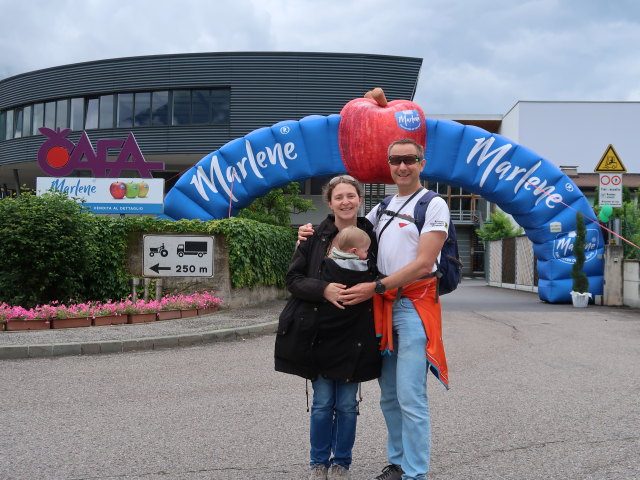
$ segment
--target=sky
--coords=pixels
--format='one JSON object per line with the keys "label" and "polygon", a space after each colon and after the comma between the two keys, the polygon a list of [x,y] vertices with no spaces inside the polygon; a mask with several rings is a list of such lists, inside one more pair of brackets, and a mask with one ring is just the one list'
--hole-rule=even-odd
{"label": "sky", "polygon": [[362,53],[420,57],[424,60],[414,101],[428,114],[504,114],[518,101],[640,101],[640,1],[634,0],[390,0],[131,0],[124,2],[100,0],[22,0],[0,0],[0,80],[17,74],[60,65],[118,57],[181,53],[235,51],[285,51]]}

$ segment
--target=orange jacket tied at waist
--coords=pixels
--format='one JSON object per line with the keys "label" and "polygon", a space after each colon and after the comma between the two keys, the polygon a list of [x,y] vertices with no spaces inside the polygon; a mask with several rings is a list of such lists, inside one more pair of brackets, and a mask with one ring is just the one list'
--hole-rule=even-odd
{"label": "orange jacket tied at waist", "polygon": [[[432,372],[448,390],[448,371],[442,336],[442,328],[440,303],[436,301],[436,278],[426,278],[402,287],[401,296],[410,299],[422,321],[427,336],[426,357]],[[393,351],[393,333],[392,316],[393,304],[397,294],[397,289],[387,291],[381,295],[374,295],[374,317],[376,333],[380,340],[380,349],[384,355]]]}

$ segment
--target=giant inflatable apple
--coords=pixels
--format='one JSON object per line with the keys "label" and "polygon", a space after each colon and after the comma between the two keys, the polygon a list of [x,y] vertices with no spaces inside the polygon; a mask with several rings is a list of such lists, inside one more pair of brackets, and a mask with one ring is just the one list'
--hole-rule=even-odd
{"label": "giant inflatable apple", "polygon": [[419,105],[407,100],[398,100],[387,102],[382,90],[377,88],[360,98],[352,100],[343,107],[338,132],[340,152],[346,168],[348,172],[362,182],[371,183],[393,183],[387,161],[387,151],[389,144],[396,140],[407,138],[413,139],[424,147],[426,143],[426,127],[424,113]]}

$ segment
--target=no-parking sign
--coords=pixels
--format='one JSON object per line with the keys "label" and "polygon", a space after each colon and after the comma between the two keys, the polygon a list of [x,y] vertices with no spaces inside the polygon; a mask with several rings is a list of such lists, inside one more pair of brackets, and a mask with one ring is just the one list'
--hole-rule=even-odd
{"label": "no-parking sign", "polygon": [[599,206],[608,205],[615,207],[622,207],[622,173],[600,173],[599,194]]}

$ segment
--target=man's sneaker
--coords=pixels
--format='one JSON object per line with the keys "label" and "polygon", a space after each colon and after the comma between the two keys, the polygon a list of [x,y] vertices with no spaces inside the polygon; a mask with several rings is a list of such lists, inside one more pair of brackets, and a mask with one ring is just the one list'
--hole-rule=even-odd
{"label": "man's sneaker", "polygon": [[327,478],[330,480],[338,480],[343,479],[350,480],[351,476],[349,470],[342,466],[337,464],[333,464],[329,469]]}
{"label": "man's sneaker", "polygon": [[317,464],[310,467],[309,480],[327,480],[327,467],[322,464]]}
{"label": "man's sneaker", "polygon": [[383,468],[382,473],[372,480],[401,480],[402,474],[404,473],[402,469],[399,465],[391,464]]}

